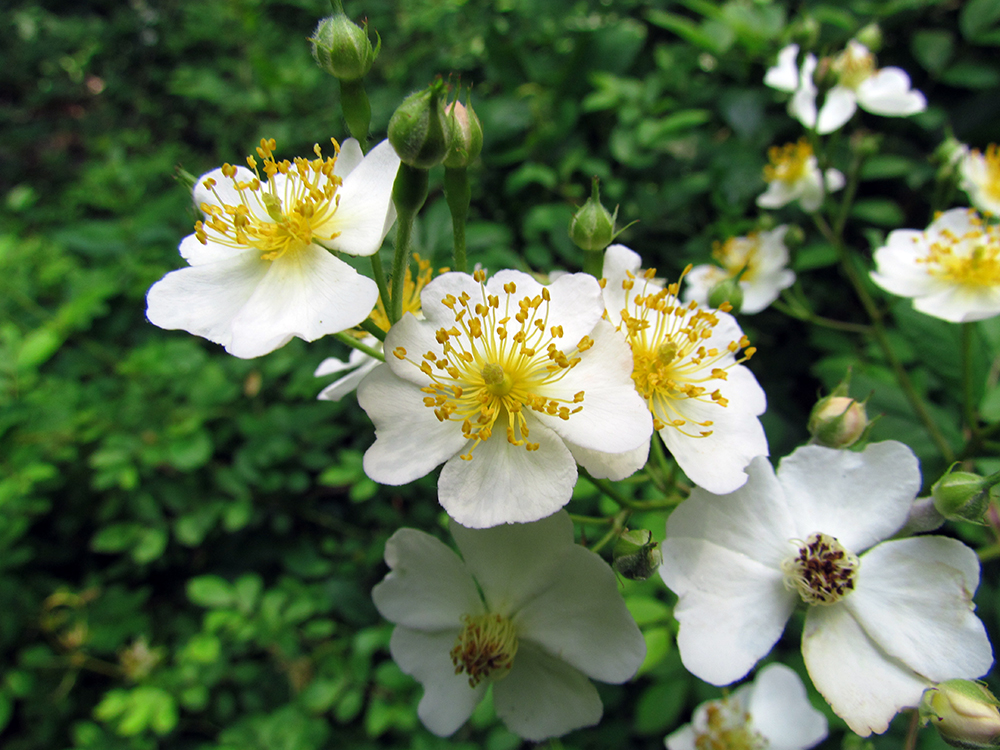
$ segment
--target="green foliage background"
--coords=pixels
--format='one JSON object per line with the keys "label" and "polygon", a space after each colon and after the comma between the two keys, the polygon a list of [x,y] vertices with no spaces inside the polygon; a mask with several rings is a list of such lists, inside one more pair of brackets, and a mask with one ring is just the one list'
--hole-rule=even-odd
{"label": "green foliage background", "polygon": [[[336,84],[312,63],[306,38],[328,8],[318,0],[139,0],[78,3],[10,1],[0,31],[0,519],[0,742],[6,750],[56,749],[307,750],[346,747],[519,747],[485,704],[454,738],[440,741],[421,728],[414,709],[421,691],[388,657],[389,626],[378,618],[368,593],[383,574],[383,541],[401,525],[443,529],[432,476],[403,488],[378,487],[363,475],[360,456],[373,439],[371,424],[353,402],[316,402],[315,366],[326,356],[345,354],[336,342],[293,343],[259,360],[241,361],[183,332],[162,332],[144,321],[144,293],[153,282],[182,263],[175,249],[197,218],[174,168],[198,174],[248,154],[261,137],[276,137],[280,155],[307,154],[313,143],[345,137]],[[862,119],[884,134],[878,154],[866,163],[849,239],[867,257],[889,229],[928,223],[937,169],[927,158],[948,129],[975,147],[1000,140],[1000,3],[850,0],[842,2],[611,0],[347,0],[347,12],[380,32],[384,49],[367,83],[377,135],[402,97],[442,73],[474,84],[472,98],[486,133],[481,165],[474,169],[469,257],[490,269],[578,270],[581,260],[565,231],[594,174],[623,222],[639,220],[619,238],[673,279],[688,262],[706,262],[713,242],[754,229],[767,147],[800,137],[778,94],[761,86],[763,71],[805,16],[815,20],[821,46],[836,50],[868,21],[880,21],[886,39],[879,64],[901,64],[932,103],[926,112],[906,120]],[[868,410],[883,414],[873,437],[904,439],[920,456],[928,485],[945,468],[876,349],[850,334],[806,325],[772,310],[742,321],[758,352],[750,364],[770,398],[765,424],[774,457],[805,441],[805,419],[820,387],[829,390],[852,365],[854,395],[874,393]],[[652,654],[634,684],[602,688],[606,721],[563,740],[566,747],[657,747],[698,701],[719,694],[686,674],[672,645],[671,595],[654,580],[624,587]],[[961,387],[956,329],[888,300],[894,342],[953,449],[960,449]],[[795,254],[800,303],[827,317],[863,323],[863,312],[845,291],[831,246],[809,239]],[[999,420],[1000,318],[978,325],[977,402],[985,419]],[[450,253],[450,223],[438,176],[419,224],[418,250],[444,267]],[[996,570],[986,565],[978,613],[996,635],[999,600]],[[571,509],[585,514],[608,511],[591,487],[581,484]],[[778,645],[787,662],[801,667],[794,634]],[[877,747],[899,744],[907,721],[902,717]],[[986,531],[970,526],[956,529],[971,544],[987,542]],[[661,517],[633,519],[663,535]],[[976,468],[996,472],[1000,459],[985,457]],[[774,220],[803,221],[791,207]],[[921,746],[941,744],[925,731]],[[846,162],[851,143],[835,146]]]}

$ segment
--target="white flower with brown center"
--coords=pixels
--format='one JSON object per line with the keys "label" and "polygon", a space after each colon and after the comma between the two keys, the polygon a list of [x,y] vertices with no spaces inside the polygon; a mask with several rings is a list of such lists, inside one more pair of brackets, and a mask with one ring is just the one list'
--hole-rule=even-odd
{"label": "white flower with brown center", "polygon": [[1000,216],[1000,147],[996,144],[990,144],[984,153],[977,150],[966,151],[961,157],[960,166],[961,181],[960,187],[969,194],[971,204],[981,211]]}
{"label": "white flower with brown center", "polygon": [[971,601],[980,577],[977,554],[955,539],[931,536],[886,541],[905,524],[921,481],[916,458],[907,446],[896,442],[873,443],[859,453],[808,445],[782,460],[776,474],[766,458],[757,458],[748,466],[749,483],[730,495],[714,495],[699,488],[669,517],[660,576],[680,598],[674,612],[680,624],[678,644],[684,666],[697,677],[720,686],[741,679],[777,642],[792,611],[802,602],[808,607],[802,644],[806,667],[815,686],[853,731],[861,735],[884,732],[893,716],[903,707],[917,706],[928,685],[951,678],[976,678],[987,672],[993,660],[990,642]]}
{"label": "white flower with brown center", "polygon": [[229,353],[242,358],[262,356],[298,337],[309,341],[356,326],[370,314],[378,296],[375,282],[361,275],[330,251],[364,256],[376,253],[395,218],[390,195],[400,160],[386,141],[364,156],[356,141],[349,139],[341,148],[334,142],[335,156],[324,157],[318,145],[313,159],[275,160],[273,140],[262,140],[256,157],[247,157],[249,169],[227,164],[200,177],[194,189],[194,202],[206,218],[195,225],[195,233],[185,238],[178,249],[190,266],[170,273],[151,287],[147,297],[147,318],[164,329],[181,329],[223,345]]}
{"label": "white flower with brown center", "polygon": [[712,255],[718,265],[701,265],[693,267],[685,278],[684,300],[688,302],[693,300],[702,306],[707,306],[712,288],[721,282],[738,277],[743,299],[739,312],[743,314],[755,314],[765,309],[787,288],[795,282],[795,273],[788,268],[789,254],[783,239],[789,226],[781,225],[770,231],[755,232],[745,236],[731,237],[724,243],[716,243]]}
{"label": "white flower with brown center", "polygon": [[748,481],[743,469],[753,457],[768,454],[766,437],[757,417],[766,410],[766,397],[750,370],[741,364],[755,352],[733,317],[725,312],[701,308],[696,302],[682,303],[678,298],[678,283],[665,286],[655,278],[655,270],[641,270],[641,257],[625,246],[615,244],[606,250],[604,265],[604,297],[609,320],[628,337],[634,361],[632,379],[653,418],[654,427],[682,469],[694,483],[715,492],[730,492]]}
{"label": "white flower with brown center", "polygon": [[796,143],[788,143],[781,147],[775,146],[769,149],[769,164],[764,167],[763,176],[768,185],[767,190],[757,198],[757,205],[762,208],[777,209],[797,200],[804,212],[811,213],[817,211],[827,195],[844,187],[845,179],[841,171],[831,168],[821,173],[812,147],[805,137]]}
{"label": "white flower with brown center", "polygon": [[618,590],[617,581],[609,566],[599,556],[573,542],[573,524],[563,510],[540,521],[481,530],[468,529],[453,521],[450,528],[462,558],[431,535],[414,529],[400,529],[387,541],[385,556],[391,572],[371,593],[381,615],[396,625],[390,644],[392,655],[402,671],[415,677],[425,688],[417,713],[427,728],[438,736],[448,736],[466,722],[491,685],[497,715],[512,732],[534,742],[598,723],[604,709],[590,679],[619,684],[633,677],[645,657],[645,643]]}
{"label": "white flower with brown center", "polygon": [[645,463],[633,455],[647,446],[652,427],[650,417],[631,382],[632,360],[626,341],[603,317],[600,283],[586,274],[566,274],[547,287],[520,271],[502,271],[488,280],[479,270],[476,274],[446,273],[429,282],[421,296],[424,321],[408,313],[390,329],[385,342],[386,364],[373,370],[359,386],[358,400],[376,426],[376,441],[363,457],[366,474],[377,482],[396,485],[412,482],[444,462],[438,485],[439,500],[450,516],[463,525],[475,528],[532,521],[552,514],[569,501],[577,476],[577,460],[595,476],[622,478]]}
{"label": "white flower with brown center", "polygon": [[886,245],[875,251],[876,270],[870,275],[877,285],[896,295],[912,298],[914,308],[923,313],[951,322],[967,322],[985,319],[1000,314],[1000,226],[971,209],[955,208],[938,215],[925,231],[906,229],[890,232]]}

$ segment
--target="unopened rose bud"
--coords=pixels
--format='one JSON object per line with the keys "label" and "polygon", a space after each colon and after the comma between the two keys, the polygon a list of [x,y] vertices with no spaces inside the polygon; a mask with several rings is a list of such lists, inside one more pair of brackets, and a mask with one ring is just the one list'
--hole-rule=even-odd
{"label": "unopened rose bud", "polygon": [[415,168],[427,170],[442,163],[449,151],[449,129],[443,101],[448,86],[439,79],[423,90],[415,93],[406,98],[391,117],[388,128],[388,135],[390,142],[403,163]]}
{"label": "unopened rose bud", "polygon": [[594,177],[592,185],[592,195],[576,213],[571,220],[569,234],[572,240],[577,246],[586,251],[602,251],[611,243],[615,236],[614,225],[618,210],[613,214],[609,213],[603,206],[600,201],[598,177]]}
{"label": "unopened rose bud", "polygon": [[933,485],[931,492],[935,507],[941,515],[950,520],[962,520],[983,524],[983,518],[990,504],[991,488],[997,483],[994,477],[984,478],[973,473],[961,471],[949,471]]}
{"label": "unopened rose bud", "polygon": [[620,575],[631,580],[646,580],[658,569],[662,561],[661,553],[649,530],[643,529],[624,531],[613,548],[613,567]]}
{"label": "unopened rose bud", "polygon": [[817,445],[840,449],[847,448],[857,442],[864,434],[869,424],[864,404],[846,396],[836,394],[821,399],[813,409],[808,422],[808,429]]}
{"label": "unopened rose bud", "polygon": [[337,12],[332,16],[321,20],[310,40],[314,57],[321,68],[340,80],[351,81],[359,79],[368,73],[377,56],[380,46],[380,40],[374,49],[367,33],[367,25],[362,27],[354,23],[345,15],[339,0],[335,6]]}
{"label": "unopened rose bud", "polygon": [[930,723],[937,728],[942,738],[950,745],[971,750],[1000,747],[1000,704],[984,684],[970,680],[952,679],[925,690],[918,711],[924,724]]}
{"label": "unopened rose bud", "polygon": [[481,122],[471,106],[467,107],[456,100],[447,109],[447,119],[449,135],[449,149],[444,161],[445,168],[467,168],[479,155],[483,146],[483,132]]}
{"label": "unopened rose bud", "polygon": [[728,303],[731,308],[730,312],[734,314],[738,314],[742,307],[744,296],[743,291],[737,278],[727,278],[715,284],[709,291],[708,302],[709,307],[716,309],[721,308],[724,303]]}

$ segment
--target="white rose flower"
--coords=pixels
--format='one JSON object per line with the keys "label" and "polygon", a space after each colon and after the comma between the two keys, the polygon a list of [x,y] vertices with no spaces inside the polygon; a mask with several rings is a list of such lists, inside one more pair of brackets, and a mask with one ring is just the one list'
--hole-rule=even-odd
{"label": "white rose flower", "polygon": [[788,268],[789,254],[783,239],[789,226],[781,225],[775,229],[729,239],[713,248],[713,257],[719,265],[701,265],[693,267],[685,278],[684,301],[689,302],[693,300],[702,306],[707,306],[711,289],[722,281],[739,277],[739,286],[743,293],[743,302],[739,311],[744,314],[755,314],[765,309],[787,288],[795,282],[795,273]]}
{"label": "white rose flower", "polygon": [[985,153],[975,150],[965,150],[961,157],[960,166],[961,179],[960,188],[968,193],[971,203],[981,211],[1000,216],[1000,148],[995,144],[990,144]]}
{"label": "white rose flower", "polygon": [[377,286],[329,251],[365,256],[377,252],[395,217],[390,196],[399,161],[389,142],[383,142],[364,157],[355,139],[348,139],[335,157],[323,158],[317,145],[315,159],[296,158],[293,162],[274,160],[274,140],[262,141],[258,151],[265,175],[261,179],[254,156],[247,159],[251,169],[226,165],[200,177],[194,189],[194,201],[205,217],[178,248],[189,266],[169,273],[152,287],[147,296],[147,318],[164,329],[181,329],[223,345],[228,352],[240,358],[258,357],[282,346],[296,336],[309,341],[356,326],[370,314],[378,296]]}
{"label": "white rose flower", "polygon": [[951,322],[965,322],[981,320],[1000,314],[1000,226],[986,220],[972,209],[954,208],[941,214],[923,231],[907,229],[891,231],[886,244],[875,252],[876,270],[871,273],[873,281],[888,292],[913,299],[913,307],[922,313]]}
{"label": "white rose flower", "polygon": [[825,716],[810,704],[804,685],[796,672],[785,665],[773,663],[761,669],[752,682],[742,686],[725,698],[703,703],[695,710],[691,724],[685,725],[667,737],[664,742],[668,750],[709,750],[715,748],[730,750],[807,750],[827,738],[828,728]]}
{"label": "white rose flower", "polygon": [[780,147],[774,146],[769,149],[770,164],[764,167],[764,178],[768,185],[767,190],[757,198],[757,205],[762,208],[777,209],[797,200],[803,210],[810,213],[818,210],[827,194],[840,190],[846,183],[844,176],[839,170],[831,168],[821,173],[812,147],[804,137],[796,143],[790,143]]}
{"label": "white rose flower", "polygon": [[621,479],[644,464],[633,460],[635,452],[645,450],[653,427],[648,411],[632,385],[632,357],[624,338],[604,319],[600,284],[586,274],[567,274],[545,287],[524,272],[502,271],[487,281],[480,270],[473,276],[455,272],[441,275],[426,285],[421,296],[424,321],[408,313],[392,327],[385,340],[386,365],[375,368],[358,387],[359,402],[376,426],[376,441],[364,456],[365,471],[374,481],[395,485],[410,483],[444,462],[438,485],[439,500],[450,516],[463,525],[476,528],[533,521],[550,515],[568,502],[577,478],[577,460],[596,476]]}
{"label": "white rose flower", "polygon": [[511,731],[535,742],[599,722],[603,710],[598,693],[588,678],[619,684],[633,677],[645,657],[645,642],[619,594],[617,581],[609,566],[597,555],[573,542],[573,523],[562,510],[543,520],[482,530],[468,529],[453,521],[450,527],[463,560],[436,538],[415,529],[400,529],[387,542],[385,557],[391,571],[371,594],[381,615],[396,625],[390,644],[392,655],[402,671],[415,677],[425,689],[417,711],[426,728],[440,736],[452,735],[469,717],[492,684],[496,713]]}
{"label": "white rose flower", "polygon": [[984,628],[973,612],[972,596],[979,582],[979,563],[974,551],[954,539],[932,536],[885,541],[904,525],[921,482],[916,456],[901,442],[870,444],[861,454],[808,445],[781,461],[777,476],[766,458],[757,458],[748,466],[749,483],[725,497],[697,489],[668,519],[661,576],[680,599],[674,613],[680,624],[678,644],[683,663],[695,676],[720,686],[742,678],[777,642],[793,609],[803,600],[808,606],[802,643],[805,665],[815,686],[853,731],[863,736],[884,731],[897,710],[918,704],[924,689],[936,681],[983,676],[992,664],[992,650]]}
{"label": "white rose flower", "polygon": [[632,378],[639,393],[646,401],[656,429],[675,460],[692,481],[715,492],[729,492],[748,481],[743,469],[754,456],[768,454],[767,439],[757,417],[766,409],[765,394],[748,368],[738,364],[753,355],[753,348],[746,349],[741,360],[736,353],[750,344],[733,317],[725,312],[701,308],[694,302],[684,305],[678,298],[678,283],[664,287],[652,271],[641,271],[641,257],[623,245],[613,245],[606,250],[603,272],[605,280],[604,297],[609,320],[625,334],[631,347],[634,363]]}

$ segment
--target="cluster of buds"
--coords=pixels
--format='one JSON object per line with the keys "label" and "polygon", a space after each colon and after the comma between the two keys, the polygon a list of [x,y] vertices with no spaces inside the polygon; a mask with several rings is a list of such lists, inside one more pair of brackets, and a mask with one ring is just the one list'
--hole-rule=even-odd
{"label": "cluster of buds", "polygon": [[388,137],[403,163],[419,169],[429,169],[442,163],[448,168],[466,168],[478,157],[483,145],[483,133],[481,123],[468,100],[464,105],[456,99],[450,103],[446,102],[449,85],[438,79],[426,88],[407,97],[392,115],[388,128]]}

